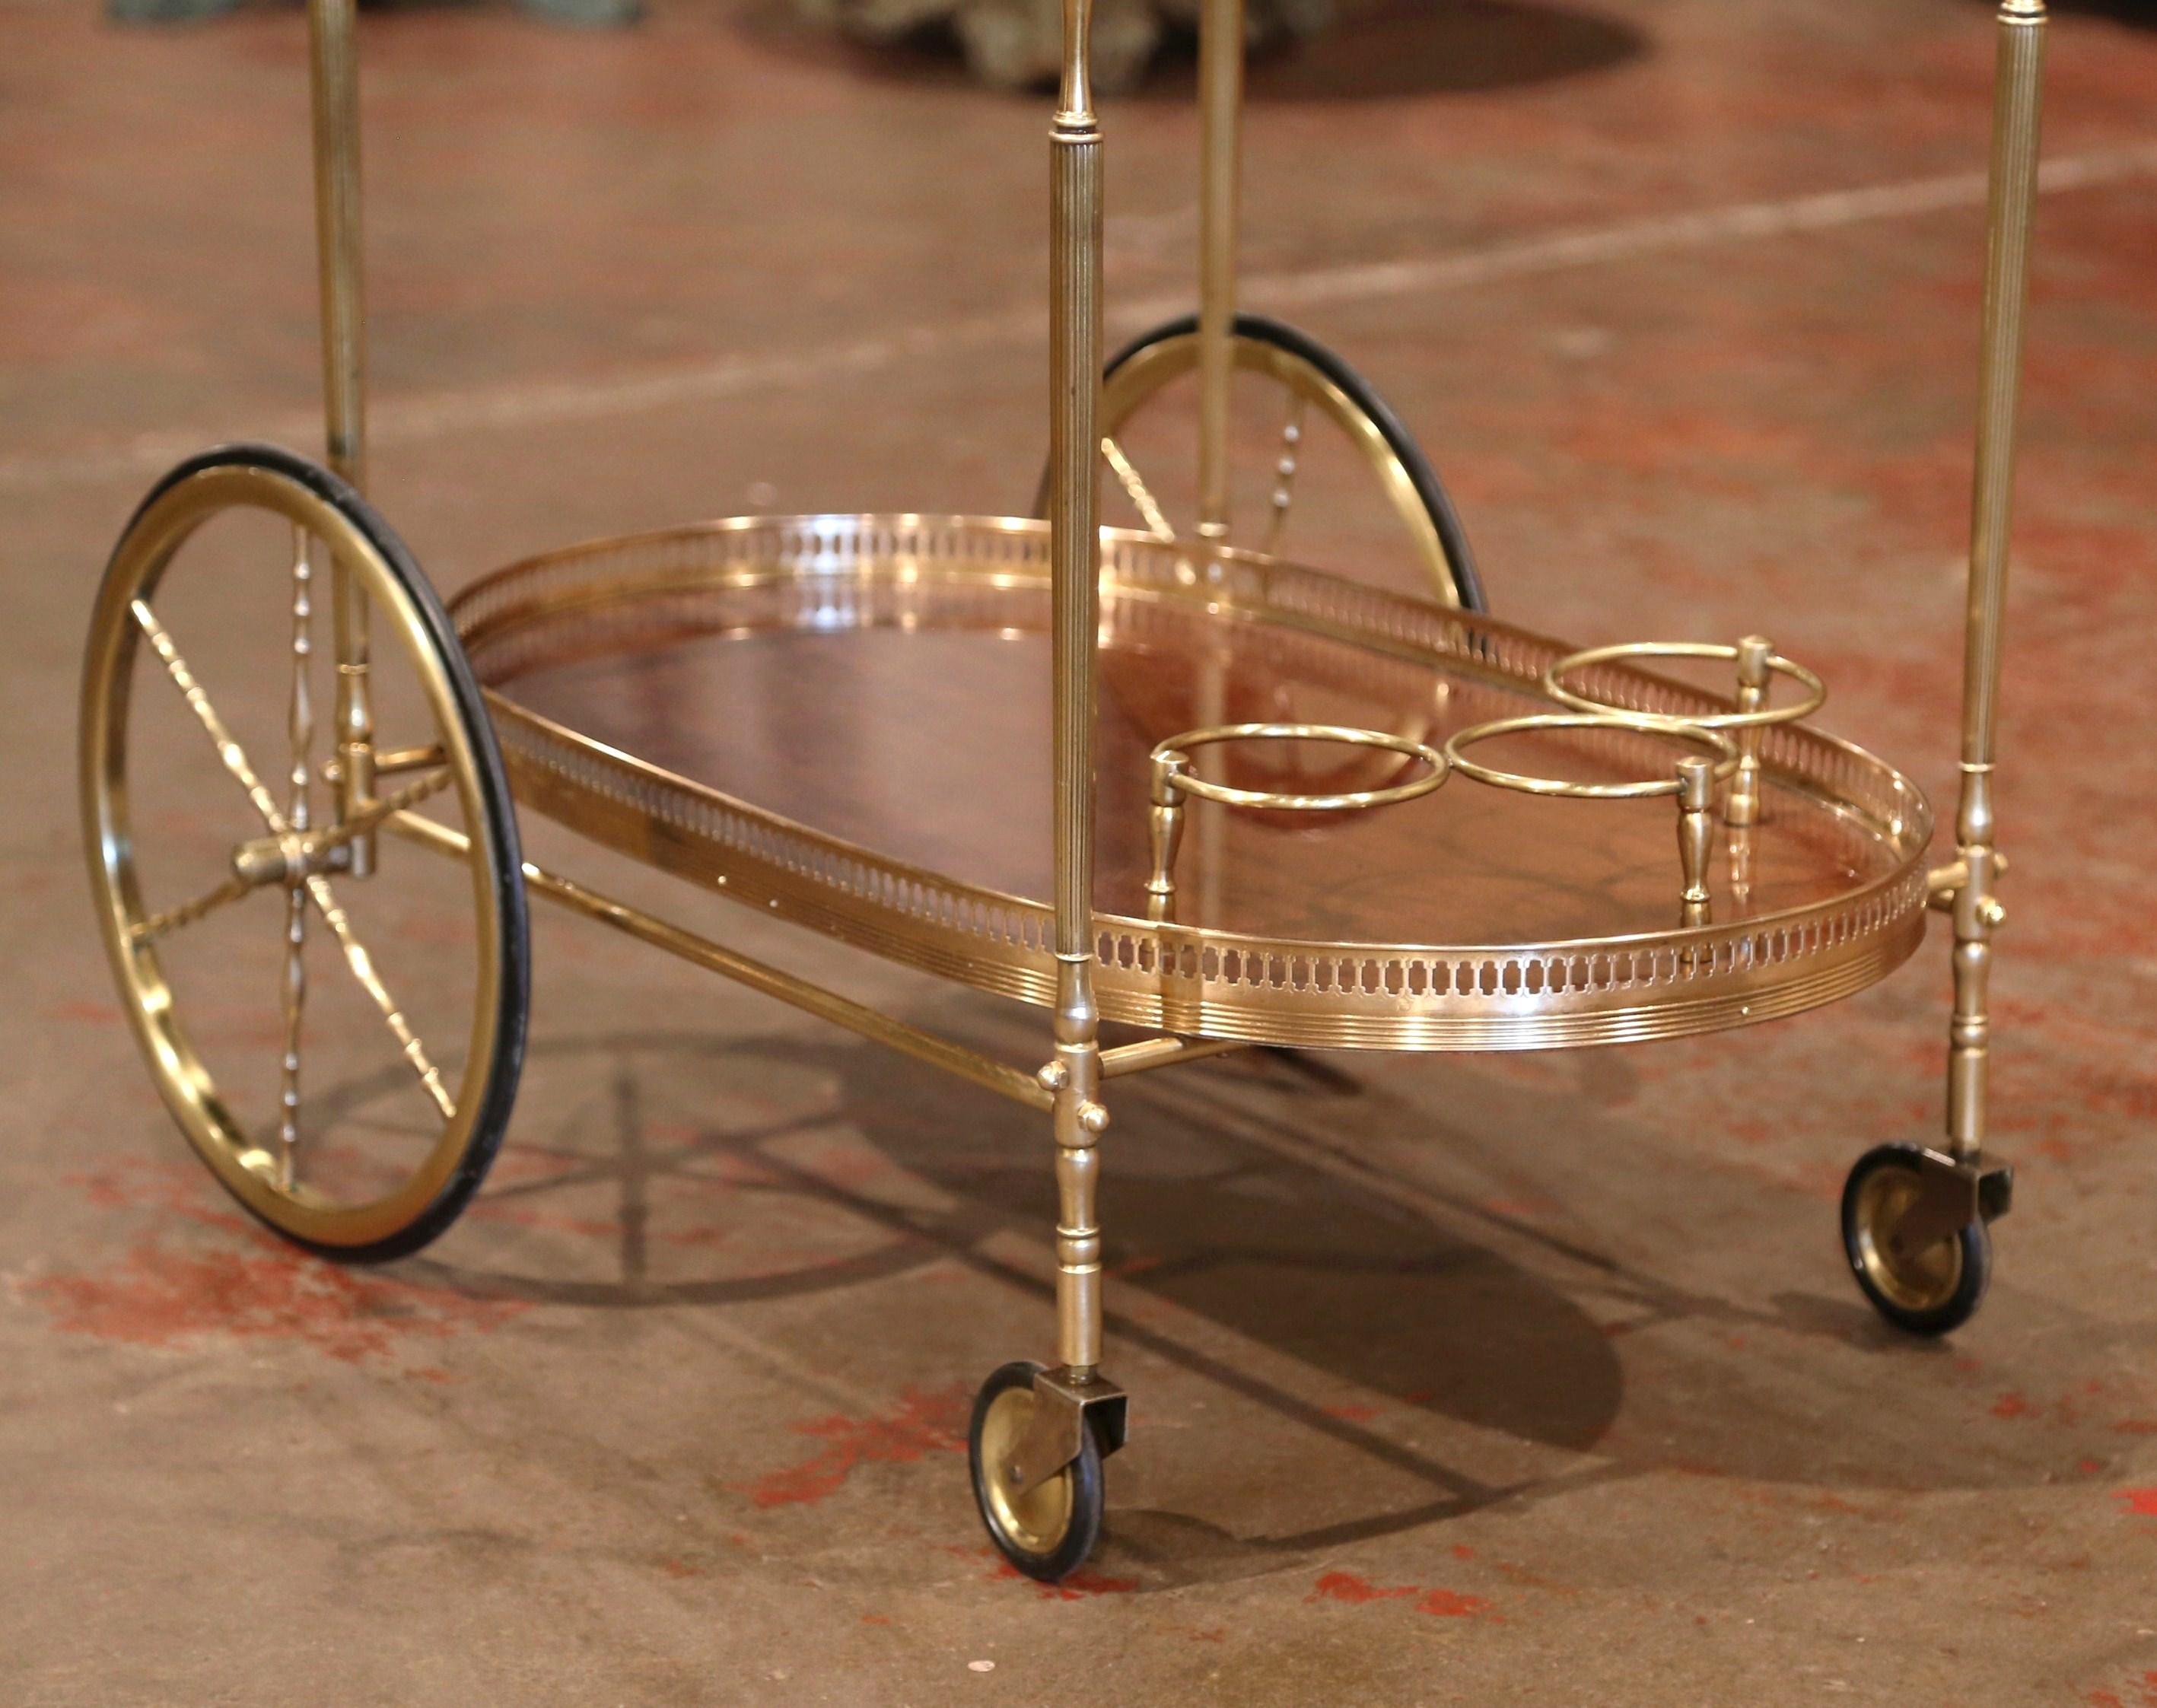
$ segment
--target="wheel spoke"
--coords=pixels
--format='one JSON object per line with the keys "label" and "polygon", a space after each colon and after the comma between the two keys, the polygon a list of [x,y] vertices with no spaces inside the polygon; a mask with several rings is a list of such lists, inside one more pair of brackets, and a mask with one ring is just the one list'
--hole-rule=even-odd
{"label": "wheel spoke", "polygon": [[1176,537],[1166,517],[1138,472],[1113,437],[1104,436],[1102,440],[1102,451],[1156,538],[1166,543],[1174,543]]}
{"label": "wheel spoke", "polygon": [[[450,785],[455,774],[444,764],[322,832],[309,832],[307,798],[312,721],[306,668],[311,652],[311,564],[305,539],[297,539],[294,566],[293,686],[287,720],[292,745],[291,815],[281,810],[147,600],[131,601],[131,614],[182,696],[272,835],[302,836],[311,860],[364,834]],[[303,869],[289,887],[282,1003],[286,1046],[282,1058],[281,1171],[289,1186],[298,1134],[301,1031],[306,993],[304,954],[306,903],[310,898],[337,943],[348,969],[380,1012],[399,1048],[445,1122],[455,1119],[456,1108],[425,1046],[390,994],[325,876]],[[194,922],[257,886],[237,875],[211,891],[137,924],[131,935],[143,942]],[[426,763],[425,749],[409,756],[417,764]]]}
{"label": "wheel spoke", "polygon": [[341,947],[348,968],[378,1008],[404,1057],[446,1122],[456,1119],[456,1108],[424,1046],[393,998],[326,877],[317,875],[306,877],[304,887]]}
{"label": "wheel spoke", "polygon": [[246,877],[236,875],[198,896],[141,920],[130,928],[130,939],[137,944],[147,944],[170,933],[192,924],[216,910],[253,892],[258,886]]}
{"label": "wheel spoke", "polygon": [[[290,758],[287,822],[293,834],[304,837],[310,828],[309,788],[313,720],[309,679],[311,653],[311,545],[304,531],[295,527],[292,570],[291,683],[288,708]],[[306,980],[305,957],[307,898],[298,872],[288,881],[284,975],[281,990],[284,1023],[284,1049],[281,1059],[280,1176],[288,1190],[294,1181],[300,1132],[301,1052]]]}
{"label": "wheel spoke", "polygon": [[414,782],[376,800],[340,825],[334,826],[309,838],[310,851],[318,856],[351,841],[380,826],[387,819],[404,811],[448,788],[454,780],[454,774],[445,768],[432,772]]}
{"label": "wheel spoke", "polygon": [[1299,467],[1299,455],[1305,405],[1305,397],[1299,390],[1289,392],[1289,409],[1281,432],[1282,451],[1275,467],[1275,482],[1271,494],[1267,529],[1260,550],[1270,556],[1285,527]]}
{"label": "wheel spoke", "polygon": [[282,835],[290,828],[275,801],[253,769],[244,749],[231,733],[166,630],[145,599],[136,599],[131,603],[132,615],[179,692],[209,737],[228,772],[238,781],[272,833]]}

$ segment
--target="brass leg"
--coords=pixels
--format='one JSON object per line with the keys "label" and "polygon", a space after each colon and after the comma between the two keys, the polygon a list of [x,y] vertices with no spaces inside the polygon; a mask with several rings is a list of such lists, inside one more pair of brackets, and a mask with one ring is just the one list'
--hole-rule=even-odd
{"label": "brass leg", "polygon": [[1230,531],[1228,441],[1230,390],[1233,371],[1239,138],[1243,48],[1243,0],[1204,0],[1200,26],[1200,80],[1202,111],[1199,359],[1200,378],[1199,533],[1207,539],[1223,539]]}
{"label": "brass leg", "polygon": [[1901,1144],[1877,1146],[1858,1160],[1846,1186],[1841,1212],[1844,1247],[1859,1286],[1888,1321],[1917,1334],[1943,1335],[1967,1322],[1983,1298],[1992,1261],[1988,1224],[2010,1207],[2012,1171],[1985,1156],[1990,1024],[1987,1006],[1994,933],[2005,917],[1993,889],[2005,862],[1996,849],[1992,786],[2016,408],[2036,175],[2044,0],[2002,0],[2000,11],[1976,458],[1968,596],[1957,860],[1928,874],[1928,903],[1952,912],[1954,937],[1944,1153]]}
{"label": "brass leg", "polygon": [[1074,1379],[1089,1378],[1100,1362],[1102,1340],[1100,1289],[1101,1240],[1097,1213],[1098,1140],[1108,1125],[1108,1111],[1099,1100],[1100,1084],[1098,1021],[1091,987],[1089,954],[1085,965],[1058,957],[1059,998],[1056,1016],[1057,1054],[1048,1078],[1055,1098],[1052,1114],[1058,1197],[1057,1294],[1059,1361]]}
{"label": "brass leg", "polygon": [[2046,13],[2043,0],[2005,0],[2000,10],[1979,420],[1969,582],[1961,775],[1956,839],[1964,880],[1954,896],[1954,1009],[1949,1042],[1947,1135],[1954,1155],[1966,1161],[1981,1155],[1985,1137],[1990,1021],[1987,1008],[1992,934],[2005,917],[1994,891],[1998,872],[1992,783],[2023,326],[2038,149],[2038,124]]}
{"label": "brass leg", "polygon": [[1095,1216],[1096,1140],[1108,1122],[1099,1096],[1099,1012],[1093,989],[1094,775],[1093,754],[1099,606],[1099,420],[1101,381],[1101,134],[1089,85],[1090,0],[1065,0],[1066,61],[1053,136],[1051,527],[1054,640],[1053,655],[1055,938],[1059,984],[1054,1021],[1055,1058],[1043,1072],[1051,1093],[1059,1198],[1058,1299],[1059,1361],[1072,1379],[1089,1380],[1100,1361],[1099,1232]]}
{"label": "brass leg", "polygon": [[2004,905],[1991,894],[1995,860],[1990,848],[1964,843],[1962,857],[1970,877],[1954,898],[1954,918],[1955,941],[1952,960],[1954,997],[1949,1041],[1946,1132],[1953,1155],[1969,1161],[1981,1156],[1986,1137],[1990,1025],[1988,1007],[1993,931],[2005,918]]}
{"label": "brass leg", "polygon": [[[311,0],[309,14],[316,202],[327,447],[331,468],[356,487],[363,487],[366,476],[364,363],[358,84],[354,24],[355,0]],[[337,762],[335,805],[339,821],[364,810],[373,797],[373,725],[369,686],[370,619],[363,593],[343,564],[332,562],[331,589],[337,668],[335,717]],[[353,841],[348,869],[358,877],[370,875],[375,859],[374,837],[371,834]]]}

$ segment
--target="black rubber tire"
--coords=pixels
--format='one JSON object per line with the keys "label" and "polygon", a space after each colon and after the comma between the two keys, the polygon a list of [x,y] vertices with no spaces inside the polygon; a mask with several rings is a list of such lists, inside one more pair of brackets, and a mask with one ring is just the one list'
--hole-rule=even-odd
{"label": "black rubber tire", "polygon": [[1866,1261],[1860,1212],[1861,1196],[1867,1179],[1885,1168],[1918,1173],[1920,1147],[1896,1142],[1876,1146],[1858,1159],[1848,1176],[1841,1199],[1840,1228],[1846,1257],[1861,1291],[1887,1322],[1909,1333],[1931,1337],[1946,1335],[1966,1323],[1977,1311],[1989,1285],[1992,1264],[1992,1247],[1987,1226],[1981,1220],[1967,1224],[1954,1237],[1959,1247],[1960,1270],[1953,1294],[1935,1305],[1916,1310],[1886,1294],[1876,1284]]}
{"label": "black rubber tire", "polygon": [[[1264,316],[1238,312],[1232,325],[1236,337],[1274,346],[1308,363],[1341,390],[1376,426],[1408,474],[1418,496],[1431,520],[1452,569],[1461,608],[1481,614],[1488,610],[1483,587],[1464,527],[1435,471],[1398,416],[1362,376],[1333,351],[1292,326]],[[1104,364],[1104,379],[1152,345],[1197,332],[1199,317],[1193,313],[1162,323],[1124,346]],[[1036,513],[1046,513],[1039,502]]]}
{"label": "black rubber tire", "polygon": [[1001,1366],[985,1381],[976,1396],[969,1426],[968,1452],[972,1489],[982,1522],[1000,1552],[1023,1575],[1051,1585],[1069,1576],[1089,1558],[1100,1536],[1105,1507],[1105,1489],[1102,1456],[1090,1429],[1084,1434],[1079,1454],[1068,1469],[1073,1482],[1071,1522],[1054,1549],[1038,1554],[1005,1531],[996,1520],[985,1479],[982,1449],[983,1425],[997,1397],[1014,1388],[1031,1390],[1044,1366],[1030,1361],[1017,1361]]}
{"label": "black rubber tire", "polygon": [[492,722],[451,620],[417,561],[387,522],[351,484],[314,462],[275,446],[241,443],[216,447],[181,462],[153,486],[131,517],[128,527],[168,489],[198,473],[220,467],[252,467],[286,477],[342,512],[380,554],[421,620],[430,646],[440,657],[477,764],[476,786],[497,860],[495,879],[502,960],[494,1054],[476,1122],[458,1168],[423,1212],[392,1234],[365,1245],[333,1245],[291,1234],[239,1201],[281,1237],[322,1258],[352,1265],[384,1263],[409,1255],[428,1245],[452,1223],[484,1180],[501,1146],[515,1101],[524,1053],[529,1006],[530,948],[528,907],[513,801]]}

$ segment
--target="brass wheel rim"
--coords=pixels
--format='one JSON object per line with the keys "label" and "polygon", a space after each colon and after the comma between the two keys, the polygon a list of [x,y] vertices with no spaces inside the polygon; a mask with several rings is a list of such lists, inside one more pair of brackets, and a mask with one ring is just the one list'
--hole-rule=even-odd
{"label": "brass wheel rim", "polygon": [[[420,615],[372,541],[336,506],[286,476],[262,467],[236,465],[207,467],[164,491],[136,517],[116,549],[99,593],[86,654],[80,712],[80,789],[87,857],[102,938],[126,1013],[167,1109],[203,1161],[246,1206],[293,1237],[328,1247],[367,1247],[397,1234],[425,1213],[456,1176],[484,1106],[498,1037],[504,953],[492,831],[479,785],[480,767],[447,671]],[[424,1159],[396,1186],[371,1199],[335,1199],[296,1178],[286,1181],[274,1140],[251,1135],[227,1104],[188,1035],[155,946],[137,934],[148,917],[139,887],[127,784],[128,718],[136,656],[149,640],[136,610],[147,608],[167,567],[192,535],[214,516],[245,509],[283,519],[317,542],[322,567],[336,560],[358,577],[382,633],[386,627],[418,678],[471,843],[470,866],[476,920],[473,1016],[453,1109]]]}
{"label": "brass wheel rim", "polygon": [[[1339,386],[1305,358],[1270,343],[1238,335],[1233,341],[1235,368],[1271,378],[1291,395],[1315,407],[1342,433],[1372,469],[1387,501],[1405,527],[1436,599],[1450,608],[1460,605],[1460,593],[1454,567],[1409,472],[1377,425]],[[1149,398],[1198,365],[1199,336],[1192,332],[1151,344],[1123,363],[1104,382],[1099,411],[1100,432],[1112,440]]]}
{"label": "brass wheel rim", "polygon": [[1036,1402],[1031,1388],[1011,1387],[996,1395],[983,1418],[980,1437],[981,1481],[991,1520],[1000,1534],[1026,1554],[1043,1557],[1053,1552],[1069,1531],[1074,1505],[1073,1470],[1068,1466],[1022,1494],[1012,1489],[1006,1469],[1030,1426]]}
{"label": "brass wheel rim", "polygon": [[1914,1170],[1884,1165],[1871,1171],[1860,1188],[1856,1216],[1860,1258],[1866,1276],[1882,1295],[1902,1309],[1916,1312],[1934,1309],[1953,1298],[1963,1278],[1962,1242],[1950,1235],[1913,1253],[1897,1253],[1891,1236],[1921,1195],[1921,1181]]}

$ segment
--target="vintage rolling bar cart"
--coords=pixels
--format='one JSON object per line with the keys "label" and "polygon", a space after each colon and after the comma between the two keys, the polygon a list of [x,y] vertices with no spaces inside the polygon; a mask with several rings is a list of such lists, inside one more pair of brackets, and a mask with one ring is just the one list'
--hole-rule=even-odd
{"label": "vintage rolling bar cart", "polygon": [[[1696,1034],[1803,1011],[1869,985],[1915,951],[1930,909],[1953,918],[1946,1142],[1877,1146],[1850,1174],[1841,1232],[1858,1285],[1890,1321],[1938,1334],[1977,1308],[2011,1177],[1986,1151],[1987,980],[2000,908],[1991,778],[2044,13],[2041,0],[2001,5],[1955,855],[1929,869],[1930,808],[1893,768],[1809,726],[1826,687],[1763,639],[1570,649],[1487,618],[1457,521],[1406,432],[1342,364],[1298,333],[1233,312],[1232,285],[1241,25],[1238,0],[1208,0],[1204,28],[1202,312],[1143,339],[1103,377],[1100,131],[1088,89],[1089,0],[1065,0],[1066,61],[1053,124],[1050,454],[1043,521],[895,515],[737,518],[569,548],[484,576],[445,607],[364,498],[354,0],[312,0],[311,27],[329,471],[260,446],[209,450],[160,481],[122,533],[99,592],[85,671],[80,777],[90,868],[110,960],[166,1105],[224,1186],[274,1229],[329,1258],[380,1260],[414,1251],[447,1227],[477,1187],[502,1138],[523,1060],[528,892],[1045,1112],[1058,1191],[1055,1365],[1006,1364],[981,1389],[971,1428],[973,1484],[991,1536],[1024,1572],[1054,1580],[1087,1556],[1102,1522],[1102,1460],[1125,1441],[1125,1397],[1103,1373],[1102,1237],[1094,1206],[1111,1080],[1250,1045],[1427,1051],[1552,1048]],[[515,799],[618,851],[872,952],[1053,1011],[1053,1054],[1037,1073],[1006,1064],[523,861],[512,807]],[[1281,475],[1261,543],[1276,543],[1306,404],[1359,448],[1429,570],[1429,594],[1406,598],[1238,548],[1228,538],[1227,383],[1238,367],[1276,379],[1292,399]],[[245,512],[287,531],[290,682],[277,788],[257,771],[155,604],[183,548],[207,522]],[[418,1154],[356,1189],[336,1189],[302,1086],[309,942],[325,929],[419,1084],[431,1124]],[[130,730],[136,674],[166,676],[255,810],[219,882],[151,907],[130,802]],[[208,1066],[159,949],[260,891],[281,895],[277,1091],[250,1114]],[[471,1026],[438,1052],[401,1005],[335,887],[389,883],[410,849],[455,862],[470,880]],[[1197,368],[1201,394],[1197,527],[1182,538],[1156,505],[1142,532],[1099,527],[1104,455],[1144,514],[1151,502],[1114,437],[1169,374]],[[699,686],[794,679],[835,719],[858,713],[900,745],[867,766],[811,715],[784,719],[796,747],[779,754],[751,718],[692,716]],[[398,745],[377,724],[386,661],[403,659],[431,734]],[[335,676],[326,754],[316,758],[315,604],[326,565]],[[1712,692],[1643,667],[1665,657],[1721,661],[1733,691]],[[1048,774],[1012,781],[1003,759],[1028,727],[1049,746]],[[1052,834],[1014,848],[998,827],[1037,814]],[[1104,1047],[1104,1017],[1152,1035]]]}

